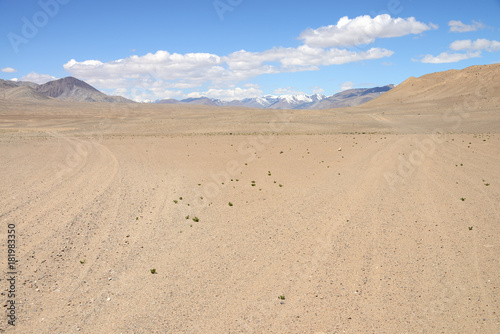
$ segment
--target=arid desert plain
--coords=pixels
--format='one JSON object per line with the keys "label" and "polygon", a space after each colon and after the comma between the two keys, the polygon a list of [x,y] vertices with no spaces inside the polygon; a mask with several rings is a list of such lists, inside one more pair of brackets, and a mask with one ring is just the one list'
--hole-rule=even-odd
{"label": "arid desert plain", "polygon": [[[23,333],[500,333],[500,64],[431,74],[409,79],[376,99],[357,107],[325,110],[276,110],[183,105],[71,103],[52,100],[0,99],[0,191],[1,299],[4,310],[0,331]],[[9,268],[8,239],[15,233],[15,263]],[[16,327],[8,325],[9,300],[15,300]],[[14,275],[15,298],[8,297]]]}

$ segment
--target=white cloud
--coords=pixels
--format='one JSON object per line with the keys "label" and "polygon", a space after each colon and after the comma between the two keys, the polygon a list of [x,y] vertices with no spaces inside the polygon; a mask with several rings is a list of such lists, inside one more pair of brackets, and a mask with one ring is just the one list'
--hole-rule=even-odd
{"label": "white cloud", "polygon": [[347,16],[341,18],[336,25],[325,26],[317,29],[308,29],[300,34],[299,39],[303,40],[305,44],[314,47],[329,47],[352,46],[363,44],[369,44],[374,42],[376,38],[382,38],[399,37],[411,34],[419,34],[425,31],[438,28],[438,26],[431,23],[427,24],[416,21],[415,17],[405,18],[393,18],[387,14],[383,14],[372,18],[368,15],[360,16],[350,20]]}
{"label": "white cloud", "polygon": [[341,91],[342,91],[354,88],[355,83],[350,81],[346,81],[348,82],[345,82],[340,85],[341,87]]}
{"label": "white cloud", "polygon": [[313,94],[320,94],[324,93],[324,89],[320,87],[316,86],[314,87],[313,88]]}
{"label": "white cloud", "polygon": [[[467,59],[481,56],[480,52],[466,53],[450,53],[447,51],[442,53],[437,56],[429,55],[424,56],[420,61],[423,63],[431,63],[435,64],[446,63],[452,63]],[[419,61],[415,59],[411,60],[417,61]]]}
{"label": "white cloud", "polygon": [[184,78],[189,78],[193,81],[205,81],[204,77],[211,74],[219,73],[223,70],[220,66],[221,62],[221,58],[216,55],[206,53],[170,54],[169,52],[159,50],[155,54],[149,53],[141,57],[134,55],[127,58],[104,63],[97,60],[90,60],[78,62],[73,59],[63,65],[64,69],[79,78],[108,80],[118,78],[113,84],[118,84],[120,80],[124,83],[130,80],[135,81],[138,79],[171,80],[184,80]]}
{"label": "white cloud", "polygon": [[196,98],[202,97],[204,96],[222,100],[229,101],[239,99],[258,97],[262,96],[263,92],[257,85],[250,85],[245,88],[238,87],[226,89],[210,89],[204,92],[194,92],[186,95],[187,97]]}
{"label": "white cloud", "polygon": [[28,81],[33,82],[39,84],[43,84],[50,81],[57,80],[57,78],[50,75],[44,74],[39,74],[35,72],[32,72],[24,76],[19,79],[21,81]]}
{"label": "white cloud", "polygon": [[154,91],[154,92],[147,90],[133,88],[129,90],[125,89],[116,90],[113,95],[127,96],[131,99],[136,102],[154,102],[161,99],[174,99],[172,98],[180,99],[184,97],[184,92],[179,90],[175,91],[176,90],[168,90]]}
{"label": "white cloud", "polygon": [[274,90],[273,93],[273,94],[280,95],[305,95],[302,91],[298,91],[294,89],[291,87],[286,87],[284,88],[279,88]]}
{"label": "white cloud", "polygon": [[[201,53],[179,54],[172,54],[166,51],[159,51],[141,56],[134,56],[105,63],[95,60],[90,60],[79,62],[73,59],[62,66],[72,75],[89,83],[101,89],[129,88],[129,93],[122,95],[134,99],[138,96],[138,92],[132,92],[132,87],[139,88],[147,91],[158,98],[164,98],[163,94],[159,95],[162,90],[185,89],[200,87],[208,83],[212,84],[211,98],[219,94],[233,94],[218,92],[245,80],[264,74],[318,70],[320,66],[338,65],[358,61],[388,57],[392,55],[394,51],[378,48],[372,48],[362,52],[358,52],[341,49],[322,49],[303,45],[296,48],[275,48],[261,52],[238,51],[222,57],[214,54]],[[242,91],[235,91],[234,94],[238,94]]]}
{"label": "white cloud", "polygon": [[485,39],[478,39],[474,41],[468,40],[457,40],[450,44],[450,49],[456,51],[465,50],[470,51],[474,50],[478,51],[482,51],[482,50],[490,52],[500,51],[500,42],[492,40],[492,41]]}
{"label": "white cloud", "polygon": [[377,38],[397,37],[412,34],[418,34],[431,29],[436,29],[437,26],[416,21],[414,17],[406,18],[393,18],[389,15],[385,14],[374,17],[362,16],[351,19],[345,17],[340,19],[336,25],[306,30],[298,37],[305,43],[297,47],[277,47],[259,52],[241,50],[225,55],[206,53],[195,53],[179,54],[161,50],[141,56],[133,55],[126,58],[105,62],[94,60],[77,61],[72,59],[63,65],[64,69],[74,76],[85,81],[99,89],[108,90],[120,89],[121,95],[134,99],[145,97],[149,100],[163,98],[167,95],[177,94],[184,90],[203,87],[206,91],[200,94],[211,93],[210,97],[227,96],[240,96],[242,92],[253,94],[251,88],[235,88],[239,83],[261,75],[319,70],[323,66],[339,65],[353,62],[390,57],[394,52],[390,50],[375,47],[354,51],[338,47],[343,47],[371,43]]}
{"label": "white cloud", "polygon": [[[356,52],[343,49],[327,49],[312,47],[307,45],[303,45],[296,48],[275,48],[259,53],[247,52],[243,50],[231,54],[223,59],[228,63],[230,71],[244,73],[249,70],[261,69],[261,73],[291,72],[309,70],[317,70],[319,66],[338,65],[361,60],[382,58],[391,56],[393,51],[377,48],[372,48],[364,52]],[[282,66],[264,65],[269,62],[277,62]]]}
{"label": "white cloud", "polygon": [[394,53],[388,49],[372,48],[364,52],[359,52],[337,49],[328,49],[314,48],[305,45],[295,48],[275,48],[261,52],[250,52],[243,50],[235,52],[223,57],[217,55],[204,53],[178,54],[171,54],[166,51],[159,51],[154,54],[150,53],[144,56],[135,56],[105,63],[95,60],[90,60],[79,62],[73,59],[62,66],[75,77],[87,80],[92,84],[113,87],[128,87],[131,83],[149,86],[152,82],[167,81],[170,88],[190,88],[200,86],[209,81],[216,83],[233,83],[264,74],[313,70],[317,70],[319,66],[325,66],[369,59],[376,59],[390,56]]}
{"label": "white cloud", "polygon": [[485,25],[481,23],[476,21],[471,21],[474,22],[470,25],[465,24],[458,20],[450,20],[448,24],[450,28],[449,32],[460,32],[458,33],[476,31],[479,29],[484,29]]}
{"label": "white cloud", "polygon": [[0,70],[5,73],[13,73],[17,72],[17,70],[13,68],[9,67],[7,67]]}
{"label": "white cloud", "polygon": [[414,61],[420,61],[424,63],[451,63],[459,61],[477,57],[481,57],[483,51],[491,52],[500,51],[500,42],[492,40],[492,41],[485,39],[478,39],[474,41],[470,40],[458,40],[451,43],[449,48],[453,51],[465,51],[465,53],[446,51],[438,55],[439,56],[427,55],[423,56],[420,60],[418,59],[411,59]]}

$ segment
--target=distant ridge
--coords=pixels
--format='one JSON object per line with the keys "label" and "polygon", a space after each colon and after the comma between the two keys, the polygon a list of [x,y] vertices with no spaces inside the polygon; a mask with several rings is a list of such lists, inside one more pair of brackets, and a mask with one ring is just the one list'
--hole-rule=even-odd
{"label": "distant ridge", "polygon": [[58,100],[62,100],[76,102],[90,102],[113,103],[135,103],[135,102],[120,96],[109,96],[99,91],[90,85],[81,80],[71,77],[51,81],[41,85],[32,82],[4,80],[0,79],[0,98],[7,99],[17,99],[38,101],[53,98]]}
{"label": "distant ridge", "polygon": [[473,66],[460,70],[451,70],[427,74],[417,78],[411,77],[406,80],[390,91],[374,99],[363,105],[363,107],[374,108],[398,105],[398,106],[413,105],[443,108],[449,108],[455,106],[472,107],[476,109],[491,108],[500,108],[500,64],[493,64],[491,65],[479,65]]}
{"label": "distant ridge", "polygon": [[67,77],[49,82],[40,85],[35,89],[39,92],[51,97],[58,98],[64,97],[66,95],[70,92],[79,91],[77,90],[87,91],[93,93],[100,93],[98,90],[86,83],[73,77]]}
{"label": "distant ridge", "polygon": [[381,87],[367,88],[355,89],[351,89],[343,91],[321,101],[311,106],[311,109],[325,109],[345,107],[351,107],[361,105],[376,98],[396,87],[392,84]]}
{"label": "distant ridge", "polygon": [[6,80],[0,79],[0,91],[7,89],[19,87],[23,86],[27,86],[32,88],[36,88],[38,85],[35,83],[24,81],[16,81]]}
{"label": "distant ridge", "polygon": [[[39,93],[34,89],[29,86],[20,86],[18,87],[10,88],[3,91],[3,98],[10,100],[50,100],[51,98],[40,93]],[[0,97],[2,97],[2,92],[0,92]]]}
{"label": "distant ridge", "polygon": [[48,82],[37,87],[36,86],[36,91],[44,95],[62,100],[66,100],[76,102],[99,102],[122,103],[133,103],[133,101],[117,96],[109,96],[99,91],[90,85],[80,80],[73,77],[65,77],[65,78]]}
{"label": "distant ridge", "polygon": [[185,100],[168,99],[160,100],[155,103],[162,104],[194,104],[220,106],[228,106],[275,109],[325,109],[360,105],[373,99],[392,89],[395,86],[391,84],[381,87],[352,89],[341,92],[329,97],[321,94],[308,95],[302,94],[291,94],[278,96],[270,95],[254,98],[249,98],[241,100],[223,101],[206,97],[183,99]]}
{"label": "distant ridge", "polygon": [[[319,94],[310,95],[301,94],[276,96],[268,95],[261,97],[227,101],[205,97],[185,99],[186,100],[166,99],[155,102],[161,104],[195,104],[215,106],[226,106],[277,109],[325,109],[343,107],[355,107],[376,109],[393,106],[401,106],[418,108],[435,107],[439,109],[445,109],[457,106],[479,109],[486,108],[500,110],[500,63],[495,64],[471,66],[461,70],[451,70],[427,74],[417,78],[411,77],[397,86],[391,85],[380,87],[353,89],[343,91],[329,97]],[[136,103],[121,96],[108,96],[81,80],[71,77],[67,77],[40,85],[30,82],[4,80],[0,79],[0,99],[6,99],[13,100],[17,99],[38,101],[48,99],[53,99],[77,102],[130,103]]]}

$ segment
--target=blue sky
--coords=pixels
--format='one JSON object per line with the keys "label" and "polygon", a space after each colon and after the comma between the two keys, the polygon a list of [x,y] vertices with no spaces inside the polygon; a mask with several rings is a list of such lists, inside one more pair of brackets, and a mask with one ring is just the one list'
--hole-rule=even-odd
{"label": "blue sky", "polygon": [[411,76],[419,76],[432,72],[500,62],[500,0],[458,1],[397,0],[343,1],[311,0],[307,1],[255,0],[107,1],[81,0],[0,0],[0,78],[43,82],[72,75],[109,94],[117,94],[139,101],[206,96],[228,100],[272,94],[302,93],[331,95],[343,89],[398,84]]}

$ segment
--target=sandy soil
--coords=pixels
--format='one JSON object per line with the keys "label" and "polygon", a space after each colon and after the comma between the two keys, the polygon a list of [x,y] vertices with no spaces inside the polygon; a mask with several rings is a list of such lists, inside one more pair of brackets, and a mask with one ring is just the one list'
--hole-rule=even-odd
{"label": "sandy soil", "polygon": [[[16,327],[9,326],[5,316],[0,323],[0,330],[16,333],[460,333],[500,333],[500,243],[500,111],[492,107],[472,109],[441,108],[360,108],[323,111],[278,111],[187,106],[133,106],[0,100],[0,199],[1,289],[9,290],[7,258],[8,223],[16,225]],[[8,290],[1,294],[2,305],[8,305]]]}

